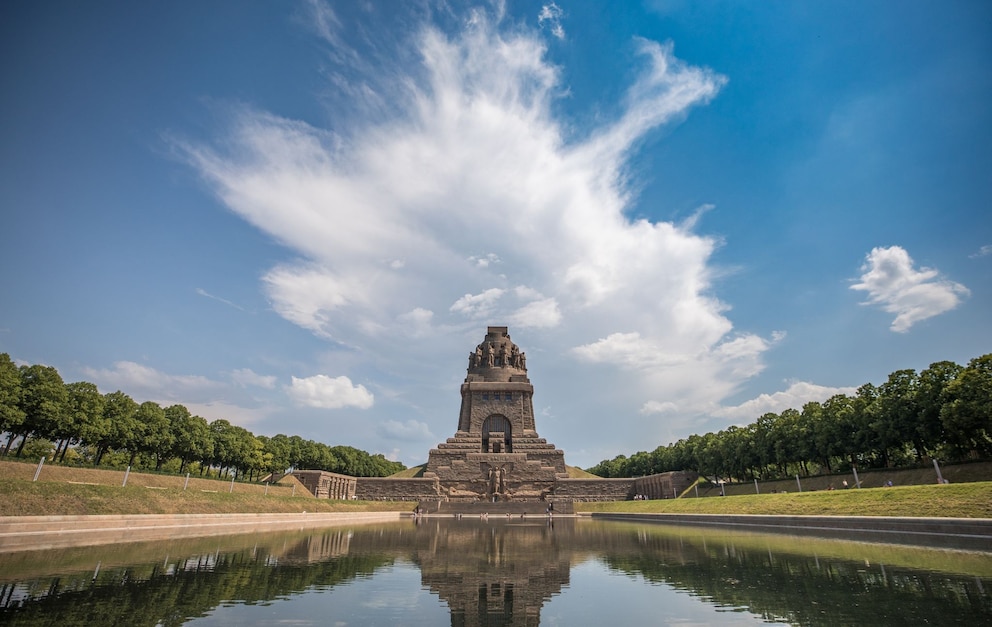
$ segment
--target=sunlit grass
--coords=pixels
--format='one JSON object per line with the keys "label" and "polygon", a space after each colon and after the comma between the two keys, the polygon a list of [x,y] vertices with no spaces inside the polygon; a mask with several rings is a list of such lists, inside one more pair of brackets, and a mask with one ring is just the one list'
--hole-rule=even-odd
{"label": "sunlit grass", "polygon": [[[187,490],[182,490],[183,477],[131,474],[127,487],[121,487],[123,472],[61,467],[46,467],[39,482],[31,482],[36,466],[31,464],[0,463],[0,515],[119,514],[176,513],[226,513],[380,511],[411,511],[415,502],[363,501],[338,501],[315,499],[298,488],[296,496],[291,496],[291,486],[272,486],[266,493],[263,485],[236,483],[231,494],[229,481],[192,479]],[[694,513],[723,514],[913,516],[992,518],[992,481],[881,488],[741,495],[736,496],[575,504],[576,512]],[[107,485],[89,485],[96,480]]]}
{"label": "sunlit grass", "polygon": [[19,480],[0,481],[0,515],[83,515],[106,514],[167,514],[252,513],[396,511],[410,511],[417,505],[412,502],[376,502],[317,499],[310,496],[292,496],[218,492],[205,492],[200,490],[154,489],[138,486],[83,485],[51,482],[34,482]]}
{"label": "sunlit grass", "polygon": [[987,518],[992,518],[992,481],[965,484],[933,485],[791,493],[763,494],[702,498],[590,503],[575,503],[576,512],[689,513],[716,514],[815,515],[831,515]]}

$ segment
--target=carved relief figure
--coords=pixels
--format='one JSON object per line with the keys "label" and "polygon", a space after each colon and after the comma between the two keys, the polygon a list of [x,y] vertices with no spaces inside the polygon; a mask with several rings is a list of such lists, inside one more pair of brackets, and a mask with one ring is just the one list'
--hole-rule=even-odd
{"label": "carved relief figure", "polygon": [[507,473],[506,464],[497,466],[493,465],[489,465],[487,476],[488,483],[486,496],[487,500],[494,500],[498,497],[507,497],[509,494],[506,483],[506,477]]}

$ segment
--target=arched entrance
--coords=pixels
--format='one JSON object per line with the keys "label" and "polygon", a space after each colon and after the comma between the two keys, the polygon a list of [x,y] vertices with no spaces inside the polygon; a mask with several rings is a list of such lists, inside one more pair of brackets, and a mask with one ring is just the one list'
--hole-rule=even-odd
{"label": "arched entrance", "polygon": [[486,418],[483,424],[483,430],[482,451],[489,453],[507,453],[512,452],[512,443],[511,432],[512,428],[510,422],[505,416],[498,414],[494,414]]}

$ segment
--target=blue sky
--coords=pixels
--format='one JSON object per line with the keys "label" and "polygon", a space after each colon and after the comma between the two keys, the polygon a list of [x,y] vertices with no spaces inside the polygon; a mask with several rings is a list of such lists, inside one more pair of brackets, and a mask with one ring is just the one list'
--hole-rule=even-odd
{"label": "blue sky", "polygon": [[962,363],[992,350],[992,213],[992,6],[985,2],[360,2],[6,2],[0,9],[0,349],[21,363],[54,365],[67,381],[83,380],[145,400],[183,404],[209,420],[224,418],[262,435],[286,433],[386,454],[411,466],[454,432],[467,356],[491,325],[506,325],[527,356],[541,435],[565,450],[567,463],[582,466],[736,424],[886,378],[890,372],[947,359]]}

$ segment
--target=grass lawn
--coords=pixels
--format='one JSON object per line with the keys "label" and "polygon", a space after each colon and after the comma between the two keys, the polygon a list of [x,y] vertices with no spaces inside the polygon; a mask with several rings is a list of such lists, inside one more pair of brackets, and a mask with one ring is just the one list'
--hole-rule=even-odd
{"label": "grass lawn", "polygon": [[592,503],[575,503],[576,512],[689,513],[712,514],[831,515],[992,518],[992,481],[962,484],[930,485],[792,493],[763,494],[702,498]]}
{"label": "grass lawn", "polygon": [[0,516],[51,515],[140,514],[280,513],[303,512],[412,511],[416,504],[412,502],[375,502],[316,499],[311,496],[289,496],[282,494],[229,492],[225,490],[209,491],[173,488],[158,488],[135,485],[119,486],[80,484],[7,479],[0,481]]}
{"label": "grass lawn", "polygon": [[[286,477],[283,484],[266,488],[262,484],[235,483],[225,480],[191,479],[187,490],[183,490],[184,478],[177,476],[131,473],[126,487],[122,487],[124,473],[120,471],[52,466],[44,468],[38,482],[31,481],[37,465],[3,461],[0,465],[0,516],[94,514],[234,513],[294,512],[411,511],[417,504],[413,502],[363,501],[343,501],[316,499],[299,485],[293,494],[294,477]],[[978,482],[803,492],[750,494],[716,497],[575,504],[575,512],[698,513],[723,514],[840,515],[992,518],[992,481]],[[569,468],[570,474],[580,475],[584,471]]]}

